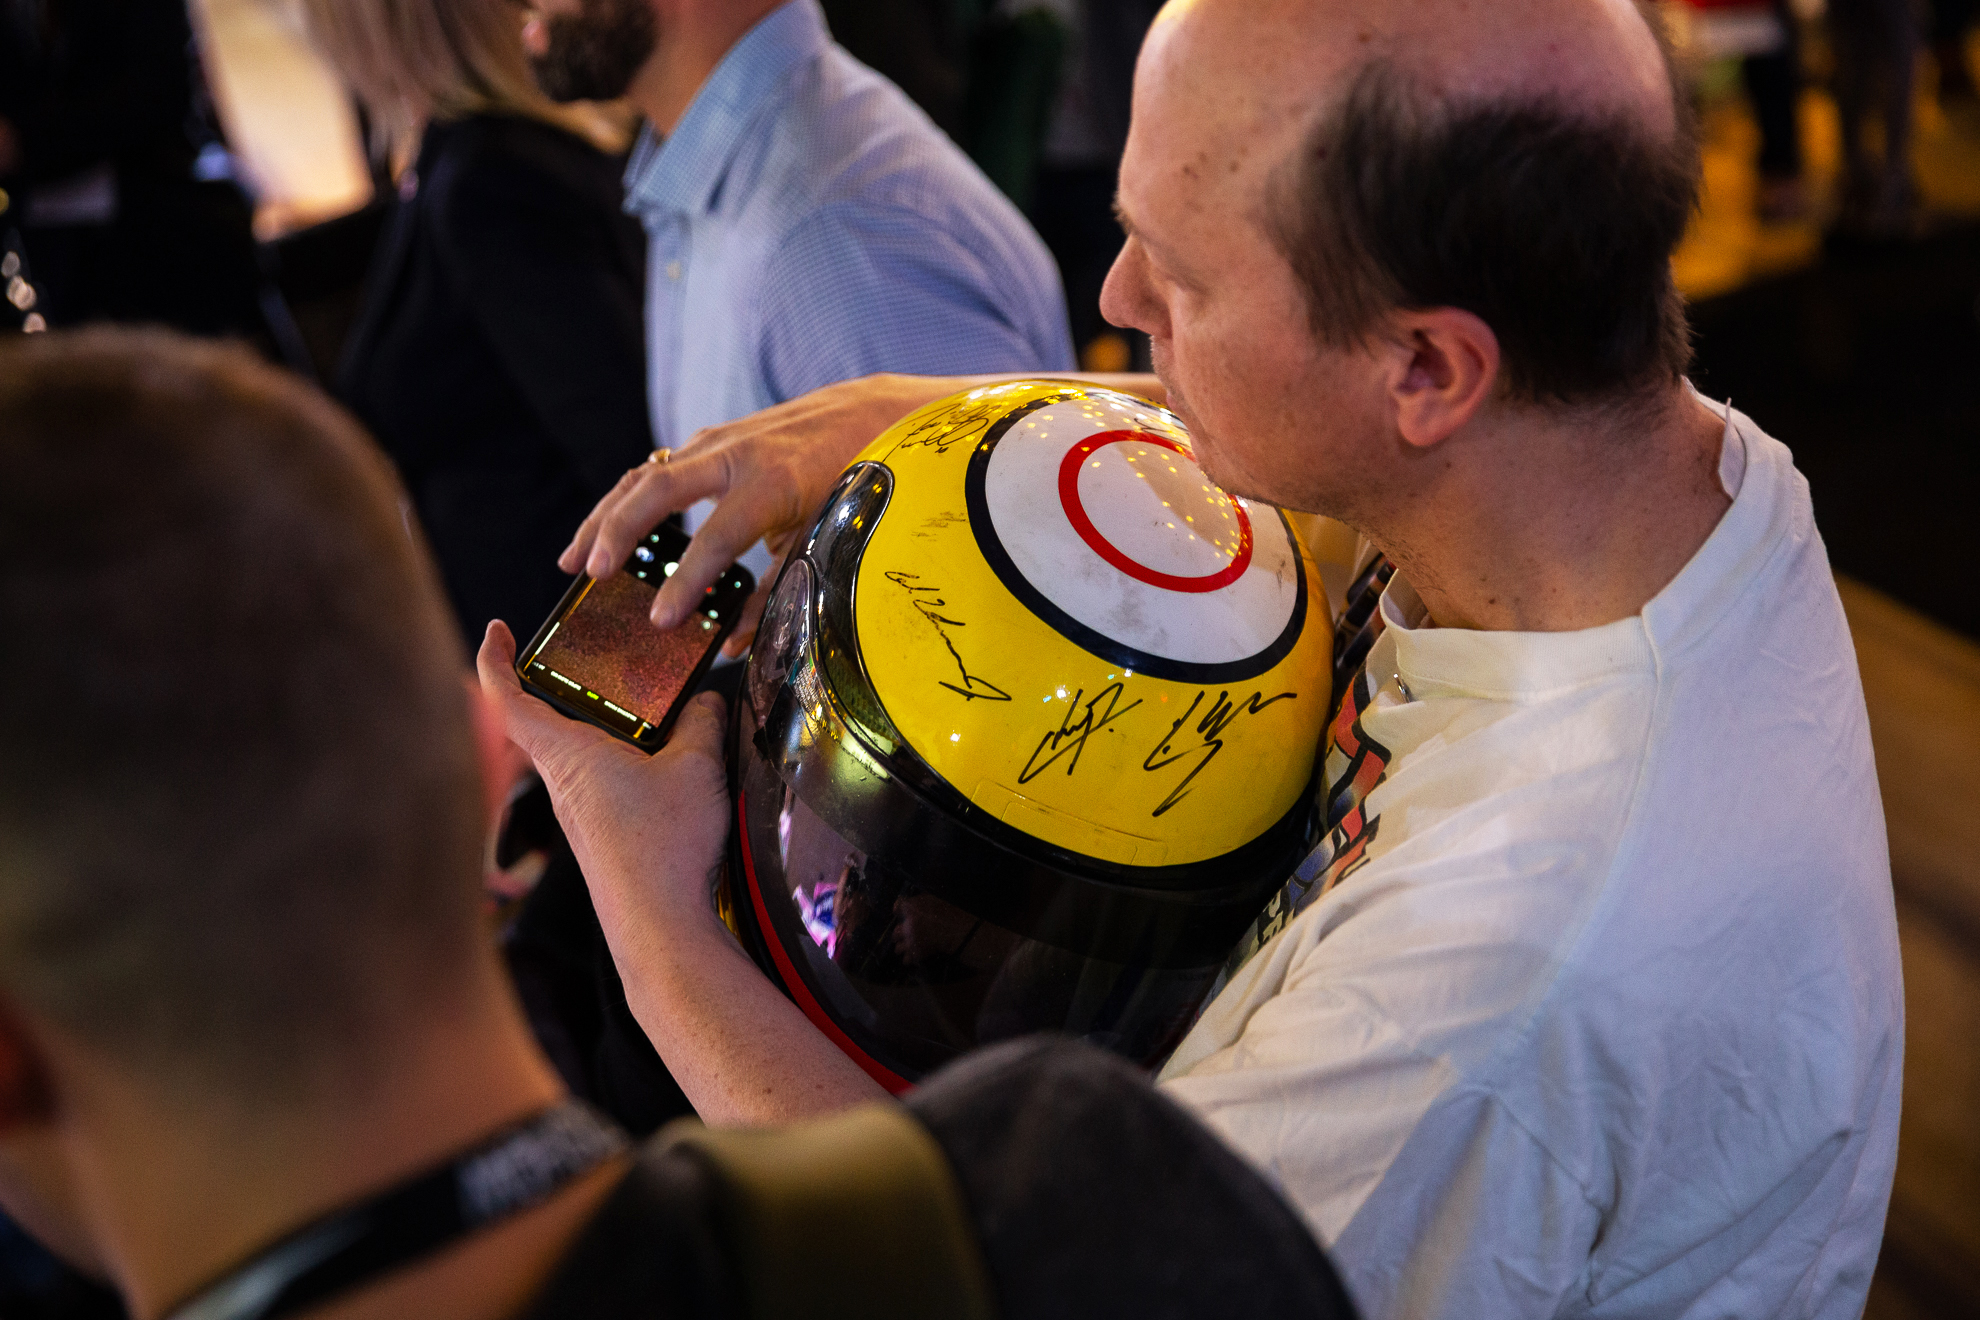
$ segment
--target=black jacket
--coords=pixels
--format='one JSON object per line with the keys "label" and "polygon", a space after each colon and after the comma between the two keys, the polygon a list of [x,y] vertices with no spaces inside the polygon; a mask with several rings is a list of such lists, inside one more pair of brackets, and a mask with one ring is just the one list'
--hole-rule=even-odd
{"label": "black jacket", "polygon": [[366,304],[346,351],[339,391],[396,461],[436,556],[465,638],[476,645],[488,619],[503,618],[524,641],[554,606],[568,581],[553,562],[587,512],[653,446],[645,403],[642,316],[644,236],[620,208],[622,161],[551,125],[519,116],[481,115],[428,127],[413,172],[406,177],[367,282]]}
{"label": "black jacket", "polygon": [[1327,1259],[1298,1216],[1264,1179],[1123,1061],[1080,1044],[1035,1038],[982,1050],[944,1069],[905,1097],[908,1119],[932,1140],[936,1177],[902,1178],[910,1160],[853,1130],[854,1115],[774,1132],[699,1135],[679,1125],[662,1134],[587,1227],[526,1313],[526,1320],[826,1320],[994,1317],[1014,1320],[1353,1320],[1355,1311]]}

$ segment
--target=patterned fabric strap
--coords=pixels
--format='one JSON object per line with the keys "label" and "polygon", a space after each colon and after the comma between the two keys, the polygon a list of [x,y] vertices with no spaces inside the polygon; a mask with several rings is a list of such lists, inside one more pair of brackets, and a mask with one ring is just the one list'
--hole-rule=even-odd
{"label": "patterned fabric strap", "polygon": [[1391,755],[1388,750],[1365,736],[1360,719],[1375,695],[1364,668],[1367,656],[1385,627],[1378,602],[1396,570],[1388,557],[1377,554],[1350,583],[1335,630],[1333,717],[1330,724],[1315,810],[1321,813],[1322,840],[1268,904],[1234,950],[1217,988],[1295,917],[1367,860],[1367,848],[1376,836],[1380,818],[1367,818],[1361,803],[1383,779]]}

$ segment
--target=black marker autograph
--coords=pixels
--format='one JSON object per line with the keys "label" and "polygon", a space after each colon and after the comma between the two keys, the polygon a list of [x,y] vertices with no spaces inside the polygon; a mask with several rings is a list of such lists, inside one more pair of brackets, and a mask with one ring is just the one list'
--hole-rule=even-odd
{"label": "black marker autograph", "polygon": [[1080,709],[1084,689],[1076,691],[1058,728],[1046,733],[1018,776],[1019,786],[1026,784],[1069,752],[1072,756],[1065,770],[1069,776],[1076,768],[1079,756],[1091,735],[1108,726],[1142,703],[1139,698],[1124,707],[1118,705],[1125,684],[1116,682],[1102,689]]}
{"label": "black marker autograph", "polygon": [[[896,446],[899,451],[923,446],[934,449],[937,454],[945,455],[956,446],[973,441],[987,433],[994,423],[1010,413],[1012,407],[1005,398],[992,397],[939,412],[917,424]],[[1047,399],[1052,402],[1074,397],[1071,393],[1060,393]]]}
{"label": "black marker autograph", "polygon": [[1194,731],[1202,742],[1174,751],[1171,742],[1199,708],[1205,692],[1200,690],[1182,717],[1176,720],[1158,745],[1144,761],[1143,769],[1153,773],[1199,752],[1203,754],[1200,760],[1151,814],[1158,818],[1184,798],[1192,782],[1224,748],[1223,735],[1231,723],[1243,714],[1257,714],[1276,702],[1296,698],[1294,693],[1282,693],[1261,701],[1262,693],[1256,692],[1238,704],[1230,703],[1228,691],[1222,691],[1210,710],[1196,723]]}
{"label": "black marker autograph", "polygon": [[1004,409],[996,403],[978,403],[958,410],[942,412],[916,425],[896,447],[902,450],[920,447],[933,448],[937,454],[946,455],[951,448],[974,440],[985,433]]}
{"label": "black marker autograph", "polygon": [[883,574],[887,579],[911,594],[913,605],[935,629],[954,660],[962,680],[962,686],[940,679],[939,685],[963,696],[966,700],[983,699],[998,701],[1010,701],[1012,696],[992,683],[970,673],[948,632],[949,628],[967,626],[964,622],[943,616],[937,612],[945,606],[945,600],[925,598],[940,592],[941,588],[912,585],[921,575],[903,571],[891,571]]}

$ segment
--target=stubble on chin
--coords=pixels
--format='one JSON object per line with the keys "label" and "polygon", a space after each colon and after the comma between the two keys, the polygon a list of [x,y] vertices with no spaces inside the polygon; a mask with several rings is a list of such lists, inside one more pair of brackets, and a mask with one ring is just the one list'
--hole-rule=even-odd
{"label": "stubble on chin", "polygon": [[1190,450],[1198,466],[1217,487],[1232,496],[1269,504],[1276,501],[1252,488],[1240,473],[1231,470],[1225,459],[1223,447],[1193,408],[1188,395],[1175,380],[1168,352],[1162,345],[1152,344],[1151,360],[1154,373],[1162,382],[1166,395],[1166,408],[1181,420],[1190,437]]}
{"label": "stubble on chin", "polygon": [[544,51],[529,58],[533,74],[544,93],[557,102],[615,100],[625,95],[637,73],[652,54],[658,39],[654,14],[644,0],[584,0],[577,14],[555,14],[543,20]]}

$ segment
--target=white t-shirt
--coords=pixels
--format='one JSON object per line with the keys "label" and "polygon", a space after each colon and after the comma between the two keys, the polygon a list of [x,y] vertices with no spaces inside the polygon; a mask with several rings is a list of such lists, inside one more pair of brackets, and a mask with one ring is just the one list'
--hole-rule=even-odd
{"label": "white t-shirt", "polygon": [[1369,1317],[1856,1317],[1864,1304],[1894,1173],[1902,1057],[1902,993],[1885,831],[1854,651],[1803,480],[1786,449],[1729,408],[1722,474],[1735,502],[1695,558],[1638,616],[1582,632],[1535,634],[1434,629],[1400,575],[1382,597],[1383,630],[1339,723],[1330,769],[1366,792],[1298,889],[1309,901],[1235,974],[1163,1071],[1168,1090],[1277,1181],[1327,1245]]}

